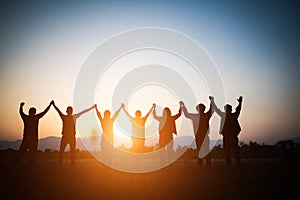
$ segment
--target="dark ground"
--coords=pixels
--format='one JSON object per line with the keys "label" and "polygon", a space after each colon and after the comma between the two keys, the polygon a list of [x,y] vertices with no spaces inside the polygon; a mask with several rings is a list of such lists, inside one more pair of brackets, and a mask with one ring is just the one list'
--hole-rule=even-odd
{"label": "dark ground", "polygon": [[234,166],[226,167],[224,159],[214,158],[211,168],[201,167],[198,166],[196,160],[188,156],[184,156],[171,165],[155,172],[140,174],[125,173],[111,169],[103,165],[96,160],[91,158],[85,159],[78,159],[76,168],[71,168],[68,159],[63,166],[58,166],[52,159],[44,160],[38,160],[36,164],[32,166],[28,165],[25,161],[18,166],[14,166],[13,162],[4,157],[0,160],[1,194],[1,199],[123,199],[141,199],[145,200],[150,199],[209,199],[289,199],[293,196],[299,194],[300,162],[299,156],[287,159],[283,158],[251,158],[243,159],[240,168]]}

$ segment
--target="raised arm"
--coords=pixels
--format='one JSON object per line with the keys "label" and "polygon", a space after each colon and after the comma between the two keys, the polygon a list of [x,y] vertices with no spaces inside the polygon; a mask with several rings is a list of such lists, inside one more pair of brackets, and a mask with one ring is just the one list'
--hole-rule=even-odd
{"label": "raised arm", "polygon": [[182,110],[186,118],[192,119],[193,118],[193,114],[189,113],[188,112],[186,107],[185,106],[184,102],[180,101],[180,104],[182,108]]}
{"label": "raised arm", "polygon": [[26,116],[24,112],[23,113],[23,108],[25,104],[26,103],[22,102],[20,103],[19,112],[22,118]]}
{"label": "raised arm", "polygon": [[52,100],[49,104],[44,111],[36,115],[40,118],[42,118],[49,110],[54,101]]}
{"label": "raised arm", "polygon": [[181,116],[182,111],[182,107],[180,106],[177,114],[173,116],[175,120]]}
{"label": "raised arm", "polygon": [[121,107],[121,109],[122,107],[125,113],[130,119],[133,118],[128,112],[125,108],[124,104],[122,102]]}
{"label": "raised arm", "polygon": [[113,116],[113,120],[115,120],[118,116],[122,108],[123,106],[124,108],[124,104],[121,104],[121,105],[118,110],[117,110]]}
{"label": "raised arm", "polygon": [[209,97],[210,101],[210,105],[209,110],[205,113],[208,113],[213,114],[214,110],[213,101],[214,101],[214,97],[210,96]]}
{"label": "raised arm", "polygon": [[154,103],[148,112],[145,116],[144,118],[148,118],[155,106],[155,105]]}
{"label": "raised arm", "polygon": [[96,107],[95,105],[97,104],[95,104],[89,108],[82,111],[76,114],[76,116],[77,118],[81,116],[83,114],[87,112],[88,112]]}
{"label": "raised arm", "polygon": [[235,113],[237,116],[237,118],[240,114],[242,103],[242,101],[243,99],[241,95],[237,100],[239,103],[237,107],[236,108],[236,112]]}
{"label": "raised arm", "polygon": [[211,100],[211,104],[213,108],[213,109],[220,117],[223,116],[224,112],[221,111],[216,105],[214,99]]}
{"label": "raised arm", "polygon": [[157,120],[161,120],[162,117],[157,116],[156,111],[156,104],[152,105],[155,106],[153,108],[152,115],[153,113],[153,118]]}
{"label": "raised arm", "polygon": [[98,109],[96,104],[94,105],[96,112],[96,113],[100,121],[104,118],[102,117],[101,114]]}
{"label": "raised arm", "polygon": [[52,105],[53,105],[56,111],[57,111],[61,118],[63,118],[64,115],[59,109],[56,105],[54,101],[53,101]]}

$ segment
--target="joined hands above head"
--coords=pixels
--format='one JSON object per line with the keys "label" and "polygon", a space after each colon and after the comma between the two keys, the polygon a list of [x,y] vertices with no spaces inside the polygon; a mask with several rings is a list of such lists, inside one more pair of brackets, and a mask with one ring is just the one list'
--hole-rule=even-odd
{"label": "joined hands above head", "polygon": [[55,101],[53,99],[50,103],[50,105],[56,106],[55,105]]}
{"label": "joined hands above head", "polygon": [[156,103],[153,103],[153,110],[157,109],[156,108]]}
{"label": "joined hands above head", "polygon": [[153,102],[152,108],[155,109],[156,108],[156,104],[154,103]]}
{"label": "joined hands above head", "polygon": [[179,103],[181,107],[185,106],[184,102],[182,101],[179,102]]}

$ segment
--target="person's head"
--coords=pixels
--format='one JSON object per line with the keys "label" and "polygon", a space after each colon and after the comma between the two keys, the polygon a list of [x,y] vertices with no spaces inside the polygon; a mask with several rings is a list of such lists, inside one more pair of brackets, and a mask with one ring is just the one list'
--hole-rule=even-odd
{"label": "person's head", "polygon": [[109,110],[105,110],[104,113],[104,118],[110,118],[111,112]]}
{"label": "person's head", "polygon": [[196,106],[196,110],[200,113],[204,113],[205,109],[206,108],[204,104],[199,104]]}
{"label": "person's head", "polygon": [[228,104],[227,103],[224,107],[225,112],[227,113],[231,113],[232,111],[232,106]]}
{"label": "person's head", "polygon": [[138,110],[135,112],[135,116],[138,118],[142,117],[141,116],[141,112],[142,111]]}
{"label": "person's head", "polygon": [[169,108],[167,107],[165,107],[163,111],[163,116],[166,117],[167,117],[171,116],[171,112]]}
{"label": "person's head", "polygon": [[68,115],[72,115],[73,111],[73,108],[70,106],[68,106],[66,111]]}
{"label": "person's head", "polygon": [[36,108],[32,107],[29,109],[29,115],[35,115],[36,113]]}

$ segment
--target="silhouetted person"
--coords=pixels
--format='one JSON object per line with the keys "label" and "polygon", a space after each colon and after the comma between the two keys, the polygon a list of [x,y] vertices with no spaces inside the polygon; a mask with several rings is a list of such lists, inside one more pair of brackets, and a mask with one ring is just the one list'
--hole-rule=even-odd
{"label": "silhouetted person", "polygon": [[76,114],[73,114],[73,108],[70,106],[68,106],[66,111],[68,115],[64,115],[55,104],[53,101],[53,105],[56,110],[60,116],[62,120],[63,125],[62,126],[62,136],[59,153],[59,164],[62,164],[63,156],[64,151],[68,143],[70,147],[71,157],[71,165],[75,167],[76,161],[76,156],[75,158],[76,148],[76,120],[83,114],[95,108],[95,105],[91,107]]}
{"label": "silhouetted person", "polygon": [[212,105],[213,97],[209,97],[211,101],[209,111],[205,112],[206,107],[202,104],[200,104],[196,106],[196,111],[197,109],[198,113],[189,113],[186,108],[183,102],[180,102],[181,106],[182,104],[182,109],[185,116],[186,117],[192,120],[194,133],[195,135],[196,146],[198,151],[199,151],[198,158],[198,162],[201,167],[203,159],[207,160],[206,161],[206,165],[208,168],[211,164],[211,160],[209,152],[209,143],[210,145],[209,135],[208,135],[210,131],[209,126],[209,121],[213,113]]}
{"label": "silhouetted person", "polygon": [[103,158],[107,160],[109,159],[108,156],[112,156],[113,151],[114,139],[113,126],[114,122],[118,116],[121,110],[122,106],[122,104],[119,108],[111,118],[111,113],[109,110],[105,110],[104,113],[104,117],[101,115],[96,104],[96,107],[95,105],[97,115],[100,121],[103,133],[102,132],[101,143],[101,149],[102,155],[105,157]]}
{"label": "silhouetted person", "polygon": [[132,141],[132,148],[134,152],[138,152],[140,153],[145,151],[145,124],[148,117],[151,113],[151,112],[154,107],[154,103],[153,105],[147,114],[143,117],[141,117],[142,114],[140,110],[137,110],[135,113],[135,117],[131,116],[127,111],[124,106],[124,104],[122,104],[123,109],[126,114],[129,118],[132,124],[132,137],[131,135]]}
{"label": "silhouetted person", "polygon": [[238,141],[238,136],[241,130],[240,123],[239,125],[238,118],[240,114],[242,103],[242,97],[240,96],[237,100],[239,103],[235,110],[235,112],[232,112],[232,106],[228,104],[227,103],[224,107],[225,112],[222,112],[219,108],[218,109],[213,100],[213,102],[214,108],[216,113],[221,117],[221,121],[220,132],[223,137],[223,145],[225,152],[226,162],[228,166],[231,164],[231,157],[230,155],[232,151],[234,155],[236,163],[239,167],[240,161],[239,148],[238,144],[239,140]]}
{"label": "silhouetted person", "polygon": [[159,149],[166,148],[168,155],[168,160],[171,153],[173,150],[173,133],[177,135],[177,133],[175,121],[177,119],[181,116],[181,105],[177,114],[172,116],[171,113],[170,109],[167,107],[165,107],[163,111],[163,115],[161,117],[157,116],[156,111],[156,106],[154,103],[153,116],[155,120],[159,121]]}
{"label": "silhouetted person", "polygon": [[29,110],[29,115],[27,115],[23,112],[23,108],[25,104],[23,101],[20,105],[19,112],[24,123],[23,138],[22,142],[20,146],[18,155],[16,159],[17,164],[20,160],[24,153],[25,153],[28,149],[30,153],[29,158],[29,162],[32,163],[34,162],[35,154],[38,144],[38,131],[39,119],[40,119],[48,112],[53,101],[50,102],[50,103],[44,111],[38,114],[36,114],[36,108],[32,107]]}

